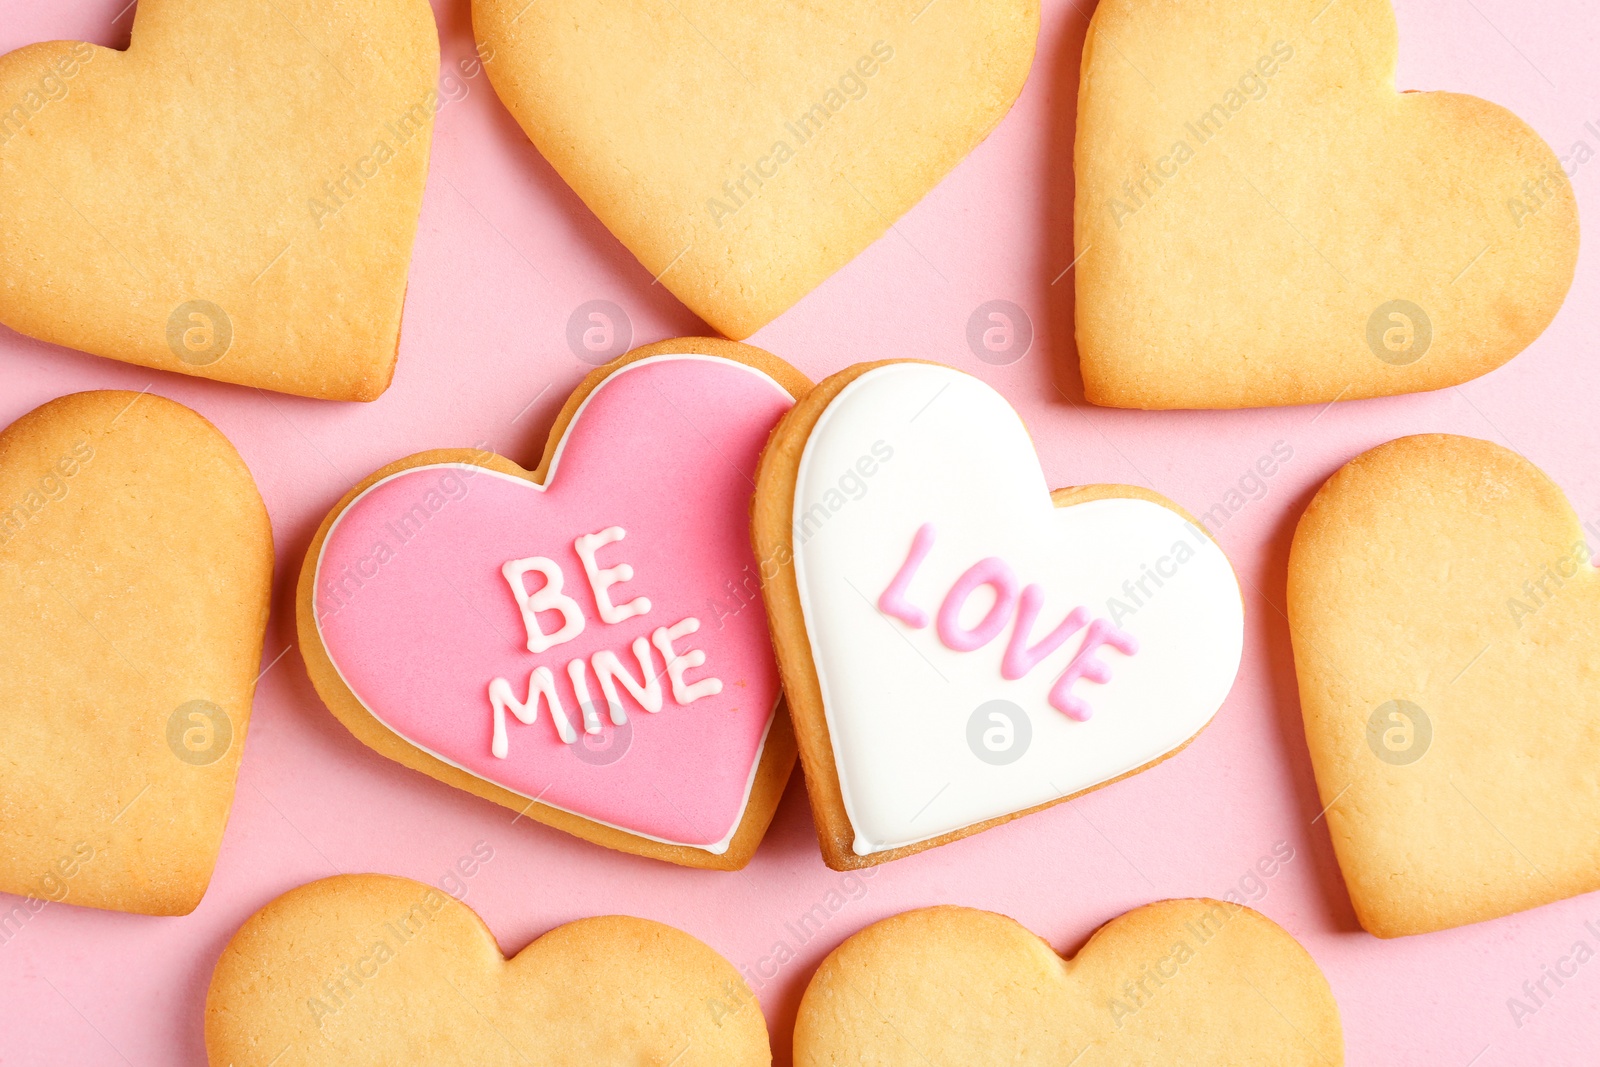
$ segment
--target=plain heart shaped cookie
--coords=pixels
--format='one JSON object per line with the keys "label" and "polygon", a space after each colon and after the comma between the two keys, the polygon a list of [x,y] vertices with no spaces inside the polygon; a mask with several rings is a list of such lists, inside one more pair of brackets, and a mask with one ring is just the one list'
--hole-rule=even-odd
{"label": "plain heart shaped cookie", "polygon": [[1212,900],[1168,900],[1136,908],[1100,928],[1074,958],[1062,960],[1048,944],[1012,920],[992,913],[950,906],[914,911],[880,921],[848,939],[825,960],[804,994],[796,1024],[794,1050],[796,1067],[871,1063],[880,1067],[922,1067],[927,1064],[1013,1064],[1019,1067],[1081,1067],[1088,1064],[1182,1064],[1200,1067],[1338,1067],[1344,1062],[1342,1029],[1329,985],[1308,953],[1284,930],[1249,907]]}
{"label": "plain heart shaped cookie", "polygon": [[742,340],[788,308],[884,233],[990,133],[1019,94],[1033,60],[1039,20],[1038,0],[980,0],[932,5],[923,0],[862,4],[838,0],[801,5],[736,5],[698,0],[659,5],[618,4],[602,0],[473,0],[474,31],[496,92],[548,162],[652,275],[717,331]]}
{"label": "plain heart shaped cookie", "polygon": [[32,45],[0,58],[0,322],[31,337],[143,366],[315,397],[369,401],[385,391],[393,374],[410,256],[422,197],[437,95],[438,37],[427,0],[140,0],[125,53],[73,41]]}
{"label": "plain heart shaped cookie", "polygon": [[1392,441],[1351,460],[1318,491],[1296,528],[1289,564],[1288,610],[1307,739],[1334,849],[1362,927],[1381,937],[1401,936],[1481,921],[1600,888],[1600,653],[1600,589],[1586,532],[1559,488],[1525,458],[1487,441],[1428,434]]}
{"label": "plain heart shaped cookie", "polygon": [[771,1061],[766,1025],[754,996],[733,966],[702,942],[663,923],[618,916],[582,920],[554,928],[507,961],[481,918],[436,887],[378,874],[331,877],[288,892],[252,916],[227,944],[214,970],[206,1001],[205,1037],[209,1063],[219,1066],[280,1062],[317,1067],[384,1067],[404,1063],[585,1067],[596,1064],[656,1064],[677,1067],[766,1067]]}
{"label": "plain heart shaped cookie", "polygon": [[299,626],[310,674],[325,702],[361,741],[394,760],[588,840],[690,866],[730,869],[746,864],[769,823],[795,758],[760,596],[757,569],[745,531],[758,456],[773,426],[810,384],[780,360],[758,349],[715,339],[679,339],[641,348],[593,372],[569,399],[552,430],[543,463],[532,473],[499,456],[467,450],[430,451],[389,465],[355,487],[329,515],[308,552],[299,587]]}
{"label": "plain heart shaped cookie", "polygon": [[230,443],[204,418],[175,402],[147,393],[99,391],[69,395],[34,409],[0,434],[0,676],[0,888],[26,898],[6,916],[10,924],[56,902],[162,915],[187,914],[199,903],[212,874],[232,800],[260,662],[270,594],[274,550],[268,517],[250,473]]}
{"label": "plain heart shaped cookie", "polygon": [[768,609],[825,860],[838,869],[876,864],[972,833],[1142,770],[1181,748],[1211,719],[1232,686],[1242,649],[1242,604],[1235,576],[1220,548],[1185,513],[1155,493],[1127,486],[1092,486],[1050,492],[1022,420],[999,394],[976,378],[937,364],[893,361],[852,367],[820,383],[781,423],[762,459],[753,524]]}
{"label": "plain heart shaped cookie", "polygon": [[1095,11],[1082,63],[1075,156],[1076,333],[1087,398],[1097,404],[1138,408],[1221,408],[1310,403],[1438,389],[1483,375],[1528,346],[1553,319],[1573,279],[1578,245],[1576,197],[1553,151],[1515,114],[1473,96],[1395,91],[1398,33],[1389,0],[1104,0]]}

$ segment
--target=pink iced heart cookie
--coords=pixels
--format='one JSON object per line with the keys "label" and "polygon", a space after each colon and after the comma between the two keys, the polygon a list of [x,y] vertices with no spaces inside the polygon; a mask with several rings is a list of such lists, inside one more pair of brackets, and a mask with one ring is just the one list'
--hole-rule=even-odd
{"label": "pink iced heart cookie", "polygon": [[820,383],[784,418],[763,456],[756,498],[755,535],[768,607],[824,858],[838,870],[880,863],[981,830],[1142,770],[1179,750],[1210,721],[1231,687],[1242,652],[1242,607],[1236,577],[1218,545],[1176,505],[1147,490],[1120,485],[1050,491],[1021,419],[1000,394],[976,378],[937,364],[897,361],[851,367]]}
{"label": "pink iced heart cookie", "polygon": [[530,473],[500,456],[458,449],[419,454],[382,469],[351,491],[325,521],[307,556],[299,586],[299,624],[311,677],[328,706],[362,742],[397,761],[593,842],[690,866],[732,869],[747,863],[771,817],[795,758],[746,529],[757,458],[772,428],[810,383],[781,361],[747,345],[687,338],[641,348],[590,375],[564,406],[539,469]]}

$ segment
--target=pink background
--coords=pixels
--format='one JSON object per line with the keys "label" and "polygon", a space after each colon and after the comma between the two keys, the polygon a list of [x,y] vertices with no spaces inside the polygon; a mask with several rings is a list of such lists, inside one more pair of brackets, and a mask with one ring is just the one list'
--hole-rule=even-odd
{"label": "pink background", "polygon": [[[1507,367],[1456,390],[1317,408],[1145,415],[1084,406],[1070,332],[1070,248],[1071,140],[1079,55],[1091,5],[1046,0],[1038,58],[1023,97],[993,136],[878,243],[753,339],[817,378],[859,360],[894,356],[937,359],[985,377],[1023,412],[1053,484],[1111,481],[1148,485],[1201,512],[1219,500],[1275,441],[1288,442],[1295,456],[1219,534],[1247,587],[1247,648],[1239,683],[1213,725],[1178,757],[1132,780],[965,841],[890,865],[859,883],[822,866],[798,775],[752,865],[737,875],[684,870],[591,847],[383,760],[353,740],[319,703],[295,649],[291,589],[314,526],[347,488],[379,465],[422,448],[483,443],[531,466],[564,396],[587,369],[565,342],[567,316],[589,299],[610,299],[628,310],[637,344],[704,329],[617,244],[527,143],[482,76],[456,83],[439,117],[394,386],[374,405],[329,404],[161,374],[42,345],[0,329],[0,423],[73,389],[149,387],[205,413],[233,440],[254,472],[275,522],[278,594],[235,806],[211,890],[193,916],[150,919],[52,904],[0,949],[0,1062],[201,1064],[203,996],[217,952],[247,915],[290,887],[337,872],[384,871],[435,883],[481,840],[495,855],[467,884],[467,898],[512,952],[553,925],[611,911],[655,918],[695,933],[741,967],[759,967],[781,938],[797,955],[760,988],[779,1064],[789,1061],[789,1030],[805,984],[824,953],[862,925],[911,907],[947,901],[1009,913],[1064,951],[1074,951],[1098,925],[1150,899],[1229,892],[1282,840],[1295,850],[1254,905],[1298,936],[1326,972],[1340,1005],[1351,1063],[1492,1065],[1573,1062],[1600,1045],[1600,962],[1584,968],[1518,1028],[1506,1001],[1600,922],[1600,894],[1449,932],[1383,943],[1358,930],[1322,824],[1303,737],[1283,608],[1286,551],[1298,513],[1325,476],[1359,451],[1408,432],[1447,431],[1494,439],[1528,456],[1564,487],[1582,518],[1600,521],[1600,424],[1594,413],[1600,366],[1590,355],[1600,316],[1600,263],[1586,246],[1572,294],[1548,333]],[[1562,154],[1600,125],[1600,22],[1580,0],[1399,0],[1402,87],[1482,94],[1519,112]],[[0,51],[55,37],[123,46],[132,17],[122,0],[0,0]],[[1025,307],[1038,332],[1026,358],[998,369],[977,361],[964,339],[968,315],[991,298]],[[471,53],[467,0],[436,0],[447,70]],[[830,892],[857,891],[805,945],[786,929]],[[1572,178],[1586,217],[1600,219],[1600,160],[1590,160]]]}

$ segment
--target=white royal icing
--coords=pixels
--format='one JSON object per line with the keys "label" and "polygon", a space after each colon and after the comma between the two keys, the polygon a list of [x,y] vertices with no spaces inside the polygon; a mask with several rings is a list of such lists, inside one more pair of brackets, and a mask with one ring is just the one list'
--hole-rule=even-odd
{"label": "white royal icing", "polygon": [[[861,856],[911,844],[1068,796],[1149,763],[1181,746],[1208,722],[1230,690],[1241,656],[1243,612],[1236,576],[1221,549],[1180,514],[1150,501],[1116,497],[1056,509],[1025,426],[1005,399],[978,379],[942,366],[900,362],[861,374],[833,399],[809,435],[796,476],[794,541],[796,576],[843,798]],[[943,641],[934,620],[958,580],[985,560],[990,582],[961,584],[944,631],[963,651]],[[1004,626],[982,625],[1002,595],[1008,604]],[[996,700],[1020,707],[1025,723],[990,706]],[[1070,633],[1064,641],[1044,641],[1059,629]]]}

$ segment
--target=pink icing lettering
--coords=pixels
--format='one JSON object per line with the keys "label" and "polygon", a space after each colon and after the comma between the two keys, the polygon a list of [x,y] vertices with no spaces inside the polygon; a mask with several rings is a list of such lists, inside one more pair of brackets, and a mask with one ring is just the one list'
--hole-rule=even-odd
{"label": "pink icing lettering", "polygon": [[1093,713],[1089,704],[1072,692],[1072,687],[1080,678],[1103,685],[1111,679],[1110,667],[1094,654],[1100,647],[1111,646],[1126,655],[1134,655],[1138,650],[1137,639],[1105,620],[1096,618],[1090,625],[1081,646],[1052,688],[1049,695],[1050,704],[1080,723],[1089,720]]}
{"label": "pink icing lettering", "polygon": [[1013,632],[1002,661],[1001,675],[1008,680],[1015,680],[1026,676],[1043,660],[1054,652],[1089,621],[1087,611],[1083,606],[1075,607],[1055,629],[1031,648],[1028,644],[1045,596],[1042,587],[1031,583],[1021,591]]}
{"label": "pink icing lettering", "polygon": [[[969,652],[985,646],[997,636],[1011,617],[1018,600],[1017,578],[1011,568],[997,557],[988,557],[973,565],[953,585],[940,608],[937,619],[937,632],[942,642],[954,651]],[[990,585],[995,591],[995,602],[977,626],[969,631],[960,624],[960,613],[973,592],[983,585]]]}
{"label": "pink icing lettering", "polygon": [[930,620],[927,612],[909,602],[906,598],[908,587],[933,545],[936,535],[936,530],[932,523],[924,523],[915,534],[907,557],[889,585],[879,598],[878,607],[881,612],[900,619],[915,629],[925,628]]}
{"label": "pink icing lettering", "polygon": [[[1111,668],[1095,653],[1108,646],[1130,656],[1138,653],[1138,639],[1103,618],[1091,619],[1085,606],[1075,606],[1055,628],[1034,644],[1029,645],[1046,595],[1039,584],[1029,584],[1019,591],[1017,575],[1007,563],[997,557],[988,557],[971,566],[950,588],[937,613],[937,634],[942,643],[955,652],[972,652],[989,644],[1014,617],[1014,627],[1001,661],[1001,675],[1008,681],[1025,677],[1087,625],[1082,644],[1049,691],[1049,703],[1076,721],[1088,721],[1094,712],[1088,702],[1071,690],[1080,679],[1103,685],[1111,680]],[[919,630],[929,625],[928,613],[908,600],[908,589],[933,547],[937,531],[932,523],[924,523],[916,532],[904,562],[877,601],[878,610]],[[976,626],[969,630],[961,624],[961,614],[972,594],[986,584],[994,590],[996,600]]]}

